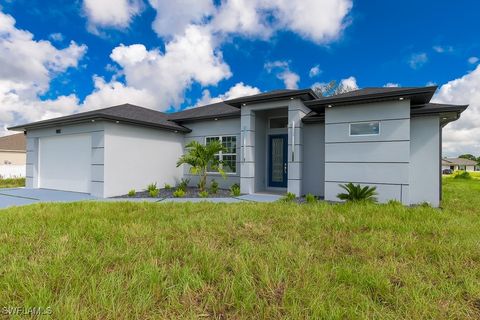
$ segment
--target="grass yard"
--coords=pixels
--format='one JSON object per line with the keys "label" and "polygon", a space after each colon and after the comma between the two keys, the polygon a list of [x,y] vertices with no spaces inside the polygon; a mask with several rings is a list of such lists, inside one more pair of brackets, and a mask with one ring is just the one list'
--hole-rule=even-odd
{"label": "grass yard", "polygon": [[254,319],[289,318],[359,319],[366,318],[389,319],[472,319],[480,317],[480,180],[444,178],[444,209],[438,210],[427,207],[405,208],[399,205],[329,205],[322,203],[312,205],[243,203],[239,204],[162,204],[104,203],[42,204],[0,211],[0,307],[50,307],[55,319],[138,319],[215,318]]}
{"label": "grass yard", "polygon": [[25,185],[25,178],[5,178],[7,179],[0,178],[0,188],[7,188],[24,187]]}

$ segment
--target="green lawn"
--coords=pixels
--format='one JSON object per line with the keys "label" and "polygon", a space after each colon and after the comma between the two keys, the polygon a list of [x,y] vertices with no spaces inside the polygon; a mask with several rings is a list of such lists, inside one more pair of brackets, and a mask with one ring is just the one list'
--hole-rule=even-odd
{"label": "green lawn", "polygon": [[1,179],[0,177],[0,188],[5,188],[24,187],[25,185],[25,178],[13,178]]}
{"label": "green lawn", "polygon": [[0,309],[7,306],[51,307],[55,319],[93,319],[224,318],[245,319],[297,318],[352,319],[370,318],[385,319],[470,319],[480,317],[480,179],[465,180],[446,178],[444,182],[444,209],[440,210],[426,207],[407,208],[397,205],[301,205],[280,203],[270,204],[162,204],[104,203],[44,204],[0,210]]}

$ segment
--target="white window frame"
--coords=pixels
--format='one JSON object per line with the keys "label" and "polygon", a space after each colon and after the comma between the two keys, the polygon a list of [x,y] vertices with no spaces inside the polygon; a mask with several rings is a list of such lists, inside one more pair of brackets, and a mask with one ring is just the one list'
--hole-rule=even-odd
{"label": "white window frame", "polygon": [[[211,136],[205,136],[204,143],[207,144],[207,139],[210,138],[218,138],[219,140],[222,144],[223,146],[223,138],[231,137],[235,137],[236,144],[235,153],[228,153],[221,151],[218,154],[220,160],[223,160],[223,155],[229,156],[234,155],[236,156],[236,160],[235,171],[233,172],[225,172],[226,175],[236,175],[238,170],[238,156],[237,149],[238,137],[235,135],[213,135]],[[208,174],[220,174],[217,172],[213,172],[207,171]]]}
{"label": "white window frame", "polygon": [[[370,136],[376,136],[380,135],[381,131],[381,122],[379,121],[362,121],[360,122],[355,122],[349,123],[349,136],[353,137]],[[363,124],[365,123],[378,123],[378,133],[364,134],[352,134],[352,125],[359,124]]]}

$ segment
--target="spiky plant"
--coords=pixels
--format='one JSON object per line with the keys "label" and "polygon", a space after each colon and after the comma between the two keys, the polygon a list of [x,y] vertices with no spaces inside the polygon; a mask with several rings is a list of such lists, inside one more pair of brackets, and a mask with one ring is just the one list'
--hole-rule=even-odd
{"label": "spiky plant", "polygon": [[366,186],[362,188],[359,184],[355,185],[353,183],[349,183],[344,185],[338,185],[346,191],[345,193],[340,193],[336,196],[341,200],[356,202],[361,201],[376,202],[377,200],[375,196],[377,196],[376,187],[372,187]]}
{"label": "spiky plant", "polygon": [[223,162],[216,157],[217,154],[225,149],[220,141],[216,140],[204,145],[196,141],[192,141],[185,146],[187,153],[181,156],[177,163],[177,167],[183,164],[187,164],[190,165],[189,173],[200,176],[199,186],[200,192],[206,191],[207,171],[217,171],[225,178],[225,173],[222,168]]}

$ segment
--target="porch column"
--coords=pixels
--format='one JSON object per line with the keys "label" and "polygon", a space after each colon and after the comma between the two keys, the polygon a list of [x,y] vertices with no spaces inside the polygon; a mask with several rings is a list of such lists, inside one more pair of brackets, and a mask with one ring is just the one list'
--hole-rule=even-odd
{"label": "porch column", "polygon": [[255,114],[248,105],[241,108],[241,139],[240,146],[241,144],[240,165],[240,185],[241,193],[249,194],[254,193],[255,180],[254,176],[255,172],[255,152],[254,148],[255,138]]}
{"label": "porch column", "polygon": [[289,101],[288,110],[288,184],[287,191],[293,193],[297,196],[301,196],[303,191],[302,188],[303,180],[302,182],[303,174],[303,124],[301,120],[304,116],[310,112],[311,110],[304,105],[301,100],[297,99]]}

